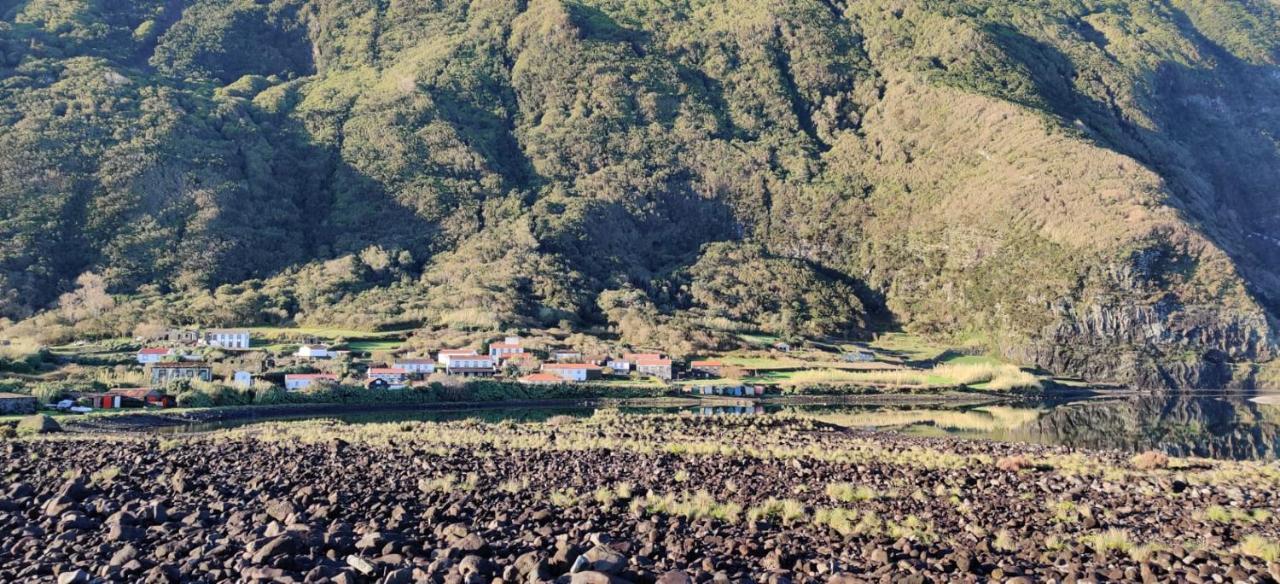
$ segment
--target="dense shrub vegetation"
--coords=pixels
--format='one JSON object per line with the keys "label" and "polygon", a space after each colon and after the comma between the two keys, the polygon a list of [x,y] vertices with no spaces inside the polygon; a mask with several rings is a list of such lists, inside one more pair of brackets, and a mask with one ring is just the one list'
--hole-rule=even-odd
{"label": "dense shrub vegetation", "polygon": [[472,331],[517,326],[604,326],[624,337],[706,344],[695,332],[712,322],[792,335],[860,334],[870,327],[898,325],[920,332],[977,336],[1007,355],[1061,370],[1199,384],[1221,381],[1226,362],[1269,360],[1276,344],[1271,322],[1280,312],[1280,221],[1273,185],[1279,184],[1280,9],[1267,0],[842,1],[462,0],[374,3],[339,0],[34,0],[0,4],[0,316],[21,320],[42,313],[26,332],[48,340],[126,334],[141,322],[247,324],[297,321],[364,328],[423,325]]}

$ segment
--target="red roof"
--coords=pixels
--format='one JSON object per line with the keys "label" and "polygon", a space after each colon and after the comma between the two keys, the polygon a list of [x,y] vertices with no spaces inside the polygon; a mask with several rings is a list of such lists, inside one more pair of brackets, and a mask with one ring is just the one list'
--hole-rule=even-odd
{"label": "red roof", "polygon": [[141,355],[165,355],[169,354],[172,350],[168,348],[144,348],[137,352]]}
{"label": "red roof", "polygon": [[371,368],[367,371],[369,375],[405,375],[407,371],[400,368]]}
{"label": "red roof", "polygon": [[723,362],[712,360],[706,360],[702,361],[692,361],[690,365],[693,367],[719,367],[723,366]]}
{"label": "red roof", "polygon": [[652,359],[661,359],[662,355],[659,353],[628,353],[624,355],[624,359],[630,361],[634,361]]}
{"label": "red roof", "polygon": [[669,366],[673,363],[670,359],[654,358],[640,358],[642,359],[637,359],[636,364],[642,366]]}
{"label": "red roof", "polygon": [[398,359],[394,362],[398,365],[403,364],[418,365],[433,364],[436,362],[430,359],[418,358],[413,359]]}
{"label": "red roof", "polygon": [[601,369],[601,367],[593,364],[569,363],[552,363],[543,365],[543,369],[577,369],[596,370]]}
{"label": "red roof", "polygon": [[519,381],[529,383],[540,383],[544,382],[549,383],[561,383],[565,380],[557,375],[546,373],[534,373],[520,378]]}

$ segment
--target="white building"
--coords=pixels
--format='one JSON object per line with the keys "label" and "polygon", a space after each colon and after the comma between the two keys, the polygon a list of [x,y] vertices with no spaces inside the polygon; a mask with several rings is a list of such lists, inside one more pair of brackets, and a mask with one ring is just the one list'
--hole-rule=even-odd
{"label": "white building", "polygon": [[591,364],[571,363],[550,363],[543,365],[543,371],[549,373],[559,376],[567,381],[580,382],[599,377],[601,369],[599,366]]}
{"label": "white building", "polygon": [[137,352],[137,363],[146,365],[159,362],[163,360],[164,358],[175,354],[174,350],[169,348],[143,348]]}
{"label": "white building", "polygon": [[467,357],[479,355],[475,350],[467,349],[446,349],[438,352],[437,357],[437,361],[438,363],[447,367],[450,365],[450,360],[454,357]]}
{"label": "white building", "polygon": [[446,373],[450,375],[471,376],[492,376],[495,372],[495,359],[486,355],[482,356],[474,355],[451,355],[446,365]]}
{"label": "white building", "polygon": [[299,347],[294,354],[294,357],[310,359],[328,359],[334,357],[328,346],[315,344],[307,344]]}
{"label": "white building", "polygon": [[250,348],[250,335],[248,330],[238,329],[211,329],[204,332],[203,337],[204,344],[208,346],[232,349],[246,349]]}
{"label": "white building", "polygon": [[611,358],[606,362],[606,366],[616,373],[626,373],[630,371],[632,366],[631,362],[625,358]]}
{"label": "white building", "polygon": [[247,371],[237,371],[233,374],[232,383],[235,387],[248,388],[252,386],[253,379],[252,374]]}
{"label": "white building", "polygon": [[285,376],[285,386],[286,390],[293,391],[304,389],[317,382],[328,381],[337,382],[337,375],[329,374],[289,374]]}
{"label": "white building", "polygon": [[419,359],[414,358],[410,359],[395,360],[394,367],[402,369],[408,373],[421,375],[434,373],[436,368],[436,362],[429,359]]}
{"label": "white building", "polygon": [[495,359],[501,360],[512,355],[523,353],[524,349],[517,343],[502,342],[504,343],[492,343],[489,347],[489,356]]}

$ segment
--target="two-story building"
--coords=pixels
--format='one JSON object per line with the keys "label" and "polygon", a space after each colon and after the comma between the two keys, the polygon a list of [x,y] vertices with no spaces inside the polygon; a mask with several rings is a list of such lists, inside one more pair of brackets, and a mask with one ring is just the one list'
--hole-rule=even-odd
{"label": "two-story building", "polygon": [[641,358],[636,360],[636,371],[641,374],[655,377],[661,380],[668,381],[672,379],[672,360],[664,358]]}
{"label": "two-story building", "polygon": [[166,358],[175,354],[174,350],[170,348],[156,347],[141,348],[136,355],[137,363],[145,365],[161,362]]}
{"label": "two-story building", "polygon": [[578,363],[549,363],[543,365],[542,370],[547,373],[558,375],[566,381],[579,382],[599,378],[601,371],[601,367],[592,364]]}
{"label": "two-story building", "polygon": [[446,364],[446,374],[465,377],[491,376],[496,373],[495,367],[496,363],[495,359],[486,355],[453,355]]}
{"label": "two-story building", "polygon": [[436,362],[430,359],[424,358],[407,358],[395,360],[393,364],[395,368],[403,369],[407,374],[420,376],[434,373],[436,369]]}
{"label": "two-story building", "polygon": [[204,332],[202,340],[204,344],[208,346],[229,349],[246,349],[250,348],[250,334],[248,330],[240,329],[209,329]]}
{"label": "two-story building", "polygon": [[514,355],[524,353],[523,347],[518,343],[500,342],[502,343],[494,343],[490,344],[488,353],[490,357],[500,361]]}
{"label": "two-story building", "polygon": [[325,382],[332,382],[336,383],[338,379],[336,375],[325,373],[313,373],[309,374],[289,374],[285,375],[285,389],[289,391],[296,391],[308,388],[316,383]]}
{"label": "two-story building", "polygon": [[212,369],[208,364],[201,362],[185,361],[177,362],[162,362],[150,364],[150,370],[151,385],[161,387],[178,380],[198,380],[207,382],[212,380]]}

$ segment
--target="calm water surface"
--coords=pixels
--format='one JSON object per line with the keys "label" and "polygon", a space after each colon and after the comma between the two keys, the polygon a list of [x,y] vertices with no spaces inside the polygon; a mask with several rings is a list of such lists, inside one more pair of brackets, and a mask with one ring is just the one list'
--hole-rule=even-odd
{"label": "calm water surface", "polygon": [[[1158,449],[1173,455],[1230,459],[1275,460],[1280,458],[1280,403],[1261,403],[1252,396],[1219,394],[1139,395],[1079,398],[1053,398],[970,405],[857,405],[836,403],[795,405],[781,404],[667,408],[620,408],[624,413],[689,412],[699,415],[773,415],[781,412],[811,414],[845,426],[882,429],[914,434],[1026,442],[1135,451]],[[420,420],[442,421],[468,419],[534,422],[561,415],[591,416],[595,407],[564,407],[526,408],[493,408],[453,411],[392,411],[343,415],[325,414],[284,419],[324,418],[356,423]],[[232,422],[194,424],[163,429],[167,434],[204,431],[257,423],[265,420],[240,420]]]}

